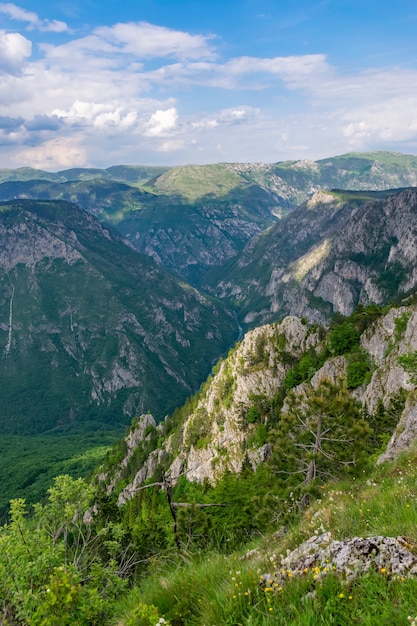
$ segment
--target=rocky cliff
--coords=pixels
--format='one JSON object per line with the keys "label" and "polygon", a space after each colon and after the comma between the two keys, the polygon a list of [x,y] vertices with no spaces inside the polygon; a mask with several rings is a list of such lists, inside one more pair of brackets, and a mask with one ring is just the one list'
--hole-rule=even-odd
{"label": "rocky cliff", "polygon": [[[109,468],[98,477],[109,494],[116,490],[120,506],[135,495],[141,486],[163,472],[166,480],[175,484],[182,475],[189,481],[216,483],[224,474],[240,472],[245,462],[254,469],[269,458],[278,444],[274,437],[274,430],[288,407],[289,398],[306,397],[324,381],[341,386],[359,405],[373,432],[372,437],[378,436],[379,463],[393,458],[416,443],[417,431],[417,339],[417,306],[407,306],[379,312],[376,321],[369,321],[366,310],[360,317],[360,324],[367,326],[344,354],[335,354],[335,332],[326,335],[320,327],[307,325],[295,317],[287,317],[281,322],[260,327],[248,332],[243,339],[219,365],[195,398],[185,406],[180,417],[172,424],[160,426],[153,450],[143,456],[155,424],[151,416],[143,416],[126,439],[123,459],[115,472]],[[134,453],[133,448],[141,451],[143,462],[132,475],[123,471]],[[366,366],[359,379],[351,374],[360,370],[358,363]]]}
{"label": "rocky cliff", "polygon": [[334,311],[348,316],[358,304],[387,303],[413,291],[416,285],[417,189],[396,192],[387,193],[382,196],[349,192],[327,192],[321,191],[267,232],[252,240],[237,259],[220,275],[214,272],[208,277],[206,286],[219,297],[239,308],[243,323],[249,326],[281,317],[287,314],[305,316],[323,323]]}

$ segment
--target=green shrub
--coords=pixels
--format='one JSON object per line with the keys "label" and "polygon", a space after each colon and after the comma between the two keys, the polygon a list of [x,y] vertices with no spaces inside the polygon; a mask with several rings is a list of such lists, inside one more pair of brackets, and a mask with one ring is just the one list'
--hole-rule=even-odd
{"label": "green shrub", "polygon": [[334,355],[343,355],[353,350],[359,344],[360,332],[356,327],[353,322],[348,319],[336,326],[330,331],[328,341],[329,348]]}

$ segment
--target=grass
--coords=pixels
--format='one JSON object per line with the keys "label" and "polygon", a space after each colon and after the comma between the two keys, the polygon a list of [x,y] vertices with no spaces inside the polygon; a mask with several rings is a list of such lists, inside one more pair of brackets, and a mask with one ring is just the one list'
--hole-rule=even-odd
{"label": "grass", "polygon": [[237,174],[228,168],[227,164],[216,164],[203,166],[191,165],[171,169],[156,180],[155,184],[158,192],[173,194],[177,193],[190,202],[195,202],[200,198],[210,196],[217,197],[221,197],[230,193],[237,189],[245,188],[249,185]]}
{"label": "grass", "polygon": [[206,554],[176,554],[162,555],[154,560],[147,575],[116,607],[116,625],[121,626],[139,626],[142,622],[128,621],[138,603],[155,606],[160,614],[173,626],[252,626],[283,625],[287,626],[352,625],[373,626],[377,623],[388,626],[409,624],[408,616],[415,617],[417,613],[417,579],[411,576],[399,577],[391,576],[384,570],[375,569],[359,576],[350,583],[331,572],[317,581],[312,570],[301,576],[287,577],[287,582],[280,587],[275,583],[269,584],[268,577],[279,569],[281,557],[315,533],[330,531],[335,539],[377,535],[407,537],[408,544],[417,550],[417,513],[415,472],[417,464],[417,449],[395,462],[379,466],[364,475],[362,479],[328,484],[321,497],[295,519],[283,537],[266,536],[227,557],[214,552]]}

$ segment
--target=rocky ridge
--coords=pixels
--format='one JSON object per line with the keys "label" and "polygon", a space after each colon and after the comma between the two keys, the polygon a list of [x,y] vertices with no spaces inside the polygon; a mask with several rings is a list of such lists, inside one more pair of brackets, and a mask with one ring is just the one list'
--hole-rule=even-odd
{"label": "rocky ridge", "polygon": [[[286,377],[293,364],[306,354],[324,354],[327,340],[319,329],[302,322],[297,317],[287,317],[281,322],[259,327],[247,333],[241,342],[220,365],[212,378],[206,383],[184,421],[175,428],[168,437],[162,437],[160,443],[118,495],[118,502],[120,506],[136,494],[138,488],[153,476],[156,471],[163,471],[168,479],[174,484],[182,474],[190,481],[214,483],[227,472],[239,472],[245,460],[254,467],[268,459],[274,446],[273,439],[266,443],[259,442],[254,435],[259,423],[259,416],[252,412],[259,409],[262,414],[261,423],[270,420],[269,411],[274,412],[272,398],[283,390]],[[367,414],[374,415],[381,409],[390,411],[395,403],[398,425],[378,463],[394,458],[415,443],[417,430],[417,413],[416,406],[417,382],[401,359],[405,355],[411,355],[417,361],[417,310],[414,305],[390,309],[363,332],[360,338],[360,346],[369,364],[369,374],[361,385],[355,385],[349,392],[360,403]],[[328,355],[324,362],[308,380],[294,387],[292,393],[300,397],[311,389],[317,389],[322,380],[345,384],[350,361],[345,355],[335,356]],[[111,481],[108,474],[103,478],[109,494],[114,488],[116,481]],[[140,419],[137,430],[143,432],[143,423]],[[285,395],[281,403],[285,412],[286,400]]]}

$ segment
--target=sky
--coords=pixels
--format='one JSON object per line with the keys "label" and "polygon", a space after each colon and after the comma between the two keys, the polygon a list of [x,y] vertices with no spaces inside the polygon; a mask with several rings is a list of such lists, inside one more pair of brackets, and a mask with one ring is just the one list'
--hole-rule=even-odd
{"label": "sky", "polygon": [[349,152],[387,150],[417,155],[417,3],[413,0],[141,0],[23,0],[17,4],[0,1],[0,168],[30,167],[54,171],[77,167],[106,167],[119,164],[148,165],[176,165],[227,162],[273,163],[286,160],[321,159]]}

